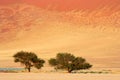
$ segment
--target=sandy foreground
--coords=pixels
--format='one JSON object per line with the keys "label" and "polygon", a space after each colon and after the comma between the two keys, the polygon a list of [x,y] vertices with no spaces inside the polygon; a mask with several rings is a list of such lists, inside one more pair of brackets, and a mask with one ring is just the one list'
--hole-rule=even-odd
{"label": "sandy foreground", "polygon": [[0,73],[0,80],[120,80],[120,74],[74,74],[60,73]]}

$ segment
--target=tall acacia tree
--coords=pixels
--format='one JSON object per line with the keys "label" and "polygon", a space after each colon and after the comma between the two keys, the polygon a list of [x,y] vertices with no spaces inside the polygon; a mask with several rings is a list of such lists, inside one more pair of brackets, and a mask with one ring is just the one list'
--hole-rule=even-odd
{"label": "tall acacia tree", "polygon": [[17,52],[13,57],[14,57],[14,62],[19,62],[25,66],[25,70],[26,69],[29,71],[27,72],[31,72],[31,67],[34,67],[38,69],[42,69],[40,68],[44,66],[42,65],[46,62],[42,59],[38,58],[36,54],[32,52],[19,51],[21,52]]}
{"label": "tall acacia tree", "polygon": [[88,63],[87,63],[85,59],[81,57],[76,57],[73,55],[69,53],[58,53],[56,57],[57,58],[51,58],[49,61],[49,63],[52,67],[53,65],[55,69],[62,69],[66,70],[70,73],[74,70],[88,69],[92,67],[92,65]]}

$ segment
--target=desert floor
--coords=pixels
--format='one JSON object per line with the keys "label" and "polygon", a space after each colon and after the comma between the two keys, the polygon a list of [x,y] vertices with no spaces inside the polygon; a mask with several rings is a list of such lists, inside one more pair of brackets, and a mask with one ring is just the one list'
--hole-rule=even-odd
{"label": "desert floor", "polygon": [[75,74],[61,73],[0,73],[0,80],[120,80],[120,74]]}

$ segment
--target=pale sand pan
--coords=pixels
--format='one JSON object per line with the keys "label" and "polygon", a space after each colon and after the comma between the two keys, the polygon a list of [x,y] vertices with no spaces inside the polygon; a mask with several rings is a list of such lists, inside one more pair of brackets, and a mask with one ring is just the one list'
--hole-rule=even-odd
{"label": "pale sand pan", "polygon": [[120,80],[120,74],[74,74],[60,73],[0,73],[0,80]]}

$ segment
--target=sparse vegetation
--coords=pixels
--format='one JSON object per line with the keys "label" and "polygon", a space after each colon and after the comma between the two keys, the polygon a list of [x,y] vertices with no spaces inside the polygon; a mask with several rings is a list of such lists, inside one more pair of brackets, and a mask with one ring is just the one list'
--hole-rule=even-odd
{"label": "sparse vegetation", "polygon": [[14,57],[14,61],[17,62],[19,62],[25,66],[25,70],[26,69],[30,72],[31,71],[31,67],[35,67],[35,68],[39,69],[44,66],[42,65],[46,62],[42,59],[38,58],[36,54],[32,52],[19,51],[21,52],[17,52],[13,57]]}
{"label": "sparse vegetation", "polygon": [[51,58],[49,61],[49,63],[52,67],[53,65],[55,69],[62,69],[66,70],[70,73],[75,70],[88,69],[92,67],[92,65],[88,63],[87,63],[85,59],[81,57],[76,57],[73,55],[69,53],[58,53],[56,57],[57,58]]}

